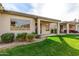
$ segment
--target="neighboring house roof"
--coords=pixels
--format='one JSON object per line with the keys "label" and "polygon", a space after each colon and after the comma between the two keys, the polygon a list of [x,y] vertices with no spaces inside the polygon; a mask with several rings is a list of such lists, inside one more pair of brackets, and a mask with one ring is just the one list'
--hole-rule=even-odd
{"label": "neighboring house roof", "polygon": [[61,24],[65,23],[64,24],[70,23],[75,24],[79,24],[79,22],[71,21],[65,21],[61,22]]}
{"label": "neighboring house roof", "polygon": [[8,10],[4,10],[2,11],[1,9],[0,13],[2,13],[14,15],[22,16],[26,17],[27,15],[27,17],[36,18],[47,19],[60,22],[61,20],[54,19],[46,17],[39,16],[30,14],[19,12]]}

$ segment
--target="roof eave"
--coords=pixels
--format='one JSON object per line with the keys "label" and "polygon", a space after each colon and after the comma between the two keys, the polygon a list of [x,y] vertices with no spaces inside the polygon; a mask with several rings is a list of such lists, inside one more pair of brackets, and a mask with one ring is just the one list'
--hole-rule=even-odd
{"label": "roof eave", "polygon": [[25,17],[36,18],[49,19],[49,20],[61,22],[61,20],[54,19],[46,17],[39,16],[30,14],[23,13],[14,11],[8,10],[0,10],[0,13],[2,13],[14,15],[24,16]]}

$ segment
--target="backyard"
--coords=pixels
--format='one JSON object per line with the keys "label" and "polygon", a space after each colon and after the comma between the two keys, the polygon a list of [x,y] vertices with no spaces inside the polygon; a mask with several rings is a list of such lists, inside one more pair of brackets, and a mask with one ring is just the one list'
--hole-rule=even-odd
{"label": "backyard", "polygon": [[58,35],[54,36],[51,36],[49,37],[45,40],[40,42],[34,43],[27,45],[23,45],[19,46],[9,49],[4,50],[0,52],[0,55],[5,55],[14,56],[18,56],[16,55],[21,56],[79,56],[79,35]]}

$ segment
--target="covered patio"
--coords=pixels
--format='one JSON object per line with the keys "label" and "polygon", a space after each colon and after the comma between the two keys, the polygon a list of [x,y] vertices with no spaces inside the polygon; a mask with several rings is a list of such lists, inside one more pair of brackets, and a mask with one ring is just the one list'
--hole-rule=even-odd
{"label": "covered patio", "polygon": [[79,33],[79,23],[77,22],[63,22],[61,23],[60,24],[60,33],[68,33],[66,34],[73,33]]}
{"label": "covered patio", "polygon": [[[48,19],[42,18],[44,19],[38,18],[40,19],[37,19],[35,23],[36,23],[35,26],[36,28],[35,33],[36,31],[38,35],[47,35],[51,34],[49,35],[54,34],[59,34],[60,27],[60,23],[59,25],[60,21],[51,19],[52,20]],[[53,30],[56,29],[56,33],[52,32],[51,32],[53,28]]]}

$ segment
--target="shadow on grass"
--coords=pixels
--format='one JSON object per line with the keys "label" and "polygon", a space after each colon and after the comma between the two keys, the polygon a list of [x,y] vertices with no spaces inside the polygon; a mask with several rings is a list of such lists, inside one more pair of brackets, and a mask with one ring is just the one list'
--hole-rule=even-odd
{"label": "shadow on grass", "polygon": [[[71,47],[66,43],[62,37],[63,36],[58,36],[62,43],[61,43],[48,39],[41,42],[31,44],[27,45],[18,46],[14,48],[10,49],[7,49],[5,53],[8,53],[5,55],[14,56],[78,56],[79,54],[79,50],[77,50]],[[0,53],[0,55],[1,55],[1,54]],[[4,55],[4,54],[3,53],[3,55]]]}
{"label": "shadow on grass", "polygon": [[58,36],[62,43],[61,47],[64,47],[62,48],[65,52],[66,53],[68,54],[66,55],[71,55],[75,56],[79,55],[79,50],[73,48],[67,44],[64,40],[62,36]]}

